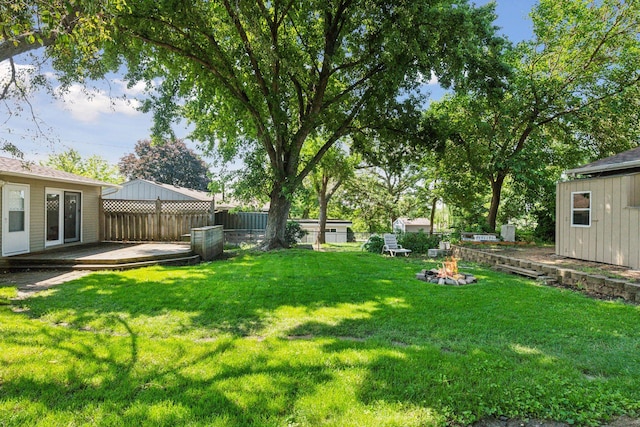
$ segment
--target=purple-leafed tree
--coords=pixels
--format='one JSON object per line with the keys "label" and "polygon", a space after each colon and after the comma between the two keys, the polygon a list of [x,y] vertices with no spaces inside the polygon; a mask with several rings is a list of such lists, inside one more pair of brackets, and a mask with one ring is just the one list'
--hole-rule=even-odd
{"label": "purple-leafed tree", "polygon": [[137,143],[133,153],[128,154],[121,158],[119,165],[120,173],[130,179],[143,179],[203,191],[208,191],[209,178],[207,165],[201,158],[182,141],[178,139],[173,139],[154,145],[150,140],[142,140]]}

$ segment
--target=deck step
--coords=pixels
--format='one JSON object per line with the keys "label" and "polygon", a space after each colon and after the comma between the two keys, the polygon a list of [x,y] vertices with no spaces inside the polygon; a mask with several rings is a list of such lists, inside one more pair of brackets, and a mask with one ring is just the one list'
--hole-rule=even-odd
{"label": "deck step", "polygon": [[34,264],[45,265],[49,264],[54,265],[70,265],[70,266],[86,264],[87,265],[102,264],[106,265],[113,264],[111,265],[126,264],[136,262],[169,260],[187,255],[188,256],[194,256],[193,251],[178,253],[154,254],[146,256],[135,256],[127,258],[99,258],[95,257],[77,258],[54,258],[50,257],[46,254],[38,255],[31,255],[27,257],[23,257],[7,258],[8,265],[17,267]]}
{"label": "deck step", "polygon": [[505,272],[507,272],[529,277],[536,279],[540,277],[545,275],[545,273],[540,271],[522,268],[506,264],[501,264],[499,263],[494,266],[494,269]]}
{"label": "deck step", "polygon": [[[190,265],[197,264],[200,260],[200,255],[190,255],[170,258],[165,257],[148,260],[141,260],[129,262],[122,262],[124,260],[117,260],[121,262],[114,263],[110,259],[108,263],[103,260],[93,260],[93,263],[79,263],[61,262],[41,263],[36,261],[29,263],[25,262],[13,263],[5,268],[11,271],[38,270],[87,270],[91,271],[106,270],[123,270],[143,267],[155,265],[175,265]],[[58,261],[67,261],[65,260],[55,260]]]}

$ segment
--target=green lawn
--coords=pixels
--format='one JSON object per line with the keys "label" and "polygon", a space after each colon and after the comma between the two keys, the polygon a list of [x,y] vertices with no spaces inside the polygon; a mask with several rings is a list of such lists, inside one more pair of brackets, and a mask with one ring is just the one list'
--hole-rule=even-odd
{"label": "green lawn", "polygon": [[463,268],[480,279],[479,284],[448,288],[415,280],[415,272],[434,265],[414,258],[392,258],[361,252],[321,252],[295,250],[264,254],[243,253],[231,259],[192,267],[148,268],[125,272],[100,272],[54,288],[23,301],[6,301],[13,291],[0,288],[0,425],[59,425],[368,426],[390,425],[405,426],[464,424],[489,416],[546,418],[589,425],[623,413],[635,417],[640,410],[640,307],[620,303],[597,301],[569,291],[539,286],[534,282],[472,266]]}

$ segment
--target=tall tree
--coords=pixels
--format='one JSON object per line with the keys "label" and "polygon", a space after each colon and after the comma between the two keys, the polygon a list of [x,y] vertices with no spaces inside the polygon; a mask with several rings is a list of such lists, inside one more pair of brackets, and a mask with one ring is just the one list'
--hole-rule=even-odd
{"label": "tall tree", "polygon": [[56,169],[95,179],[105,182],[118,184],[124,181],[123,177],[120,174],[117,166],[110,164],[104,159],[96,154],[85,159],[73,148],[59,154],[51,155],[46,160],[41,162],[42,166],[47,166]]}
{"label": "tall tree", "polygon": [[[399,96],[416,90],[424,76],[437,75],[443,84],[450,84],[457,75],[473,75],[482,64],[467,61],[492,42],[493,7],[473,8],[464,0],[418,0],[409,2],[398,0],[315,0],[300,2],[288,0],[263,1],[195,0],[185,2],[140,0],[109,16],[116,24],[117,31],[101,52],[106,57],[126,57],[131,80],[160,81],[156,98],[147,107],[156,111],[156,132],[168,131],[170,121],[176,117],[187,117],[194,125],[193,136],[230,154],[238,148],[264,153],[272,180],[269,185],[270,209],[264,245],[266,249],[285,245],[284,233],[293,193],[333,144],[356,127],[362,127]],[[308,161],[301,162],[301,153],[308,137],[325,134],[324,142]]]}
{"label": "tall tree", "polygon": [[[328,205],[336,192],[349,178],[353,176],[355,167],[358,162],[357,156],[349,156],[349,153],[341,145],[336,145],[331,147],[316,166],[310,173],[307,178],[316,196],[318,205],[318,211],[319,231],[316,240],[317,245],[326,243],[325,236],[328,213]],[[313,145],[309,145],[313,150]]]}
{"label": "tall tree", "polygon": [[404,215],[411,216],[419,207],[419,202],[416,198],[416,184],[421,178],[421,173],[414,167],[404,169],[386,168],[377,166],[356,170],[356,176],[347,183],[343,201],[354,207],[355,215],[365,222],[367,232],[376,232],[390,230],[393,222],[398,218]]}
{"label": "tall tree", "polygon": [[173,139],[155,145],[149,140],[141,140],[135,145],[134,152],[122,157],[119,163],[120,172],[129,179],[139,178],[207,192],[209,183],[208,168],[203,160],[181,140]]}
{"label": "tall tree", "polygon": [[[580,147],[593,143],[598,134],[592,123],[625,123],[622,127],[608,126],[614,138],[626,144],[637,143],[639,127],[632,122],[637,116],[637,104],[640,91],[640,3],[616,0],[591,1],[577,0],[540,0],[531,15],[534,25],[535,39],[503,51],[502,60],[511,66],[512,73],[507,86],[494,97],[471,91],[459,92],[431,106],[427,119],[440,127],[438,134],[455,153],[454,157],[465,159],[465,167],[490,184],[491,194],[487,222],[489,229],[495,230],[504,183],[509,179],[526,181],[544,166],[540,160],[545,152],[554,150],[553,145],[573,144]],[[602,142],[611,143],[611,137]]]}

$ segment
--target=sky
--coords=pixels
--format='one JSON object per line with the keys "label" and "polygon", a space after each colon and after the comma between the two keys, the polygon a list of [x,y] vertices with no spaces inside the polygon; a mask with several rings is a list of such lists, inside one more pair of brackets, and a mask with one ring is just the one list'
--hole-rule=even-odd
{"label": "sky", "polygon": [[[92,82],[90,88],[83,88],[78,85],[72,86],[69,92],[55,97],[45,91],[39,91],[29,95],[30,102],[15,104],[10,101],[4,105],[0,105],[0,137],[16,145],[24,154],[24,159],[35,161],[45,160],[50,154],[58,154],[71,149],[77,150],[83,158],[96,155],[115,165],[123,155],[134,152],[136,141],[149,138],[152,124],[152,117],[137,110],[143,93],[141,85],[128,88],[121,75],[114,74],[101,81]],[[496,0],[498,17],[495,23],[500,28],[499,32],[515,43],[532,37],[532,25],[528,15],[536,0]],[[432,100],[441,97],[444,92],[436,83],[428,87]],[[177,137],[184,138],[189,134],[185,123],[173,126]],[[30,59],[26,56],[15,58],[19,69],[28,69]],[[6,74],[9,64],[0,62],[0,83]],[[197,143],[185,140],[189,147],[200,153]],[[49,77],[55,91],[55,77],[52,72]],[[480,0],[476,4],[485,4],[488,0]],[[205,157],[207,164],[212,161]],[[7,152],[0,155],[7,156]]]}

